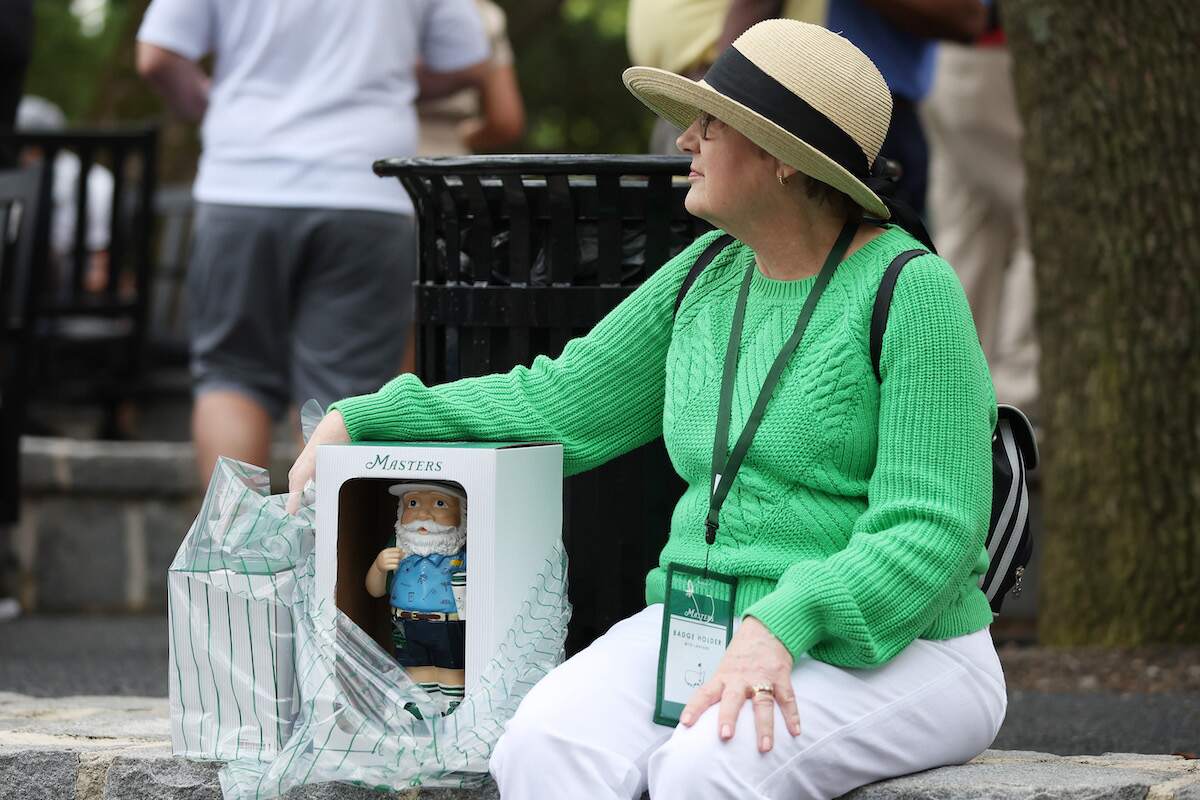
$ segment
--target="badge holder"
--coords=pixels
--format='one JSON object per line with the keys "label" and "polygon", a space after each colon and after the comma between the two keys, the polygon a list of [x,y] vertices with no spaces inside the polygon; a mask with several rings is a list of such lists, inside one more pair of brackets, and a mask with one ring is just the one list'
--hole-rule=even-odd
{"label": "badge holder", "polygon": [[675,727],[684,708],[694,692],[714,674],[726,650],[732,635],[736,578],[672,563],[667,566],[667,584],[658,669],[654,721],[660,725]]}

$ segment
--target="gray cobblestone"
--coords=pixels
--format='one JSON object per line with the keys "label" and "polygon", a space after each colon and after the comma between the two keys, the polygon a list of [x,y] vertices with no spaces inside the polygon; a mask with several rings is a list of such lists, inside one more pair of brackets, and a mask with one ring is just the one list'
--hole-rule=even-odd
{"label": "gray cobblestone", "polygon": [[[203,800],[219,798],[218,764],[189,761],[169,755],[165,699],[98,697],[42,699],[0,692],[0,800],[56,799],[74,797],[78,800]],[[863,787],[847,795],[847,800],[1021,800],[1028,798],[1084,800],[1200,800],[1200,761],[1170,756],[1123,754],[1065,757],[1033,752],[989,750],[968,764],[934,770]],[[499,795],[491,782],[474,790],[421,789],[384,794],[340,783],[303,787],[290,793],[288,798],[308,800],[495,800]]]}
{"label": "gray cobblestone", "polygon": [[[38,504],[37,513],[23,520],[20,536],[35,536],[35,544],[32,549],[33,563],[21,565],[31,575],[36,591],[34,597],[38,610],[63,611],[73,610],[92,611],[126,610],[129,606],[127,584],[130,562],[127,539],[128,515],[139,511],[134,507],[104,498],[60,496],[46,499]],[[29,524],[36,524],[36,531],[29,531]]]}
{"label": "gray cobblestone", "polygon": [[966,765],[939,769],[874,784],[851,792],[844,800],[952,800],[1048,798],[1088,800],[1190,800],[1200,796],[1200,762],[1169,756],[1129,754],[1065,757],[1033,752],[990,750]]}
{"label": "gray cobblestone", "polygon": [[221,791],[217,775],[220,764],[189,761],[175,758],[140,758],[116,757],[108,768],[102,798],[106,800],[221,800]]}
{"label": "gray cobblestone", "polygon": [[74,796],[79,760],[79,754],[67,751],[18,750],[6,752],[0,748],[0,800],[59,800]]}

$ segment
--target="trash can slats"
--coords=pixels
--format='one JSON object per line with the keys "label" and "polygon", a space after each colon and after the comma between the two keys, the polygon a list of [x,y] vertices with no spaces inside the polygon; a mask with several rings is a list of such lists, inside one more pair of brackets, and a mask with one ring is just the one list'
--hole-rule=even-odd
{"label": "trash can slats", "polygon": [[[539,353],[555,358],[572,338],[583,335],[649,276],[710,226],[685,212],[689,159],[652,156],[492,156],[386,160],[375,163],[376,174],[398,179],[413,199],[417,214],[420,258],[416,285],[418,374],[428,384],[507,370],[518,364],[529,365]],[[674,473],[660,439],[590,472],[566,480],[564,537],[570,560],[570,594],[574,609],[567,649],[572,654],[644,603],[644,580],[665,541],[673,508],[684,486]],[[629,527],[629,519],[644,520],[641,530]]]}

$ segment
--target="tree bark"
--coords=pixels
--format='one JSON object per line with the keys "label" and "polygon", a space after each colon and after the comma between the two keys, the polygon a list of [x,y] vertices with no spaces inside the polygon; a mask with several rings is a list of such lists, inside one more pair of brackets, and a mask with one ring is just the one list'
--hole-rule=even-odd
{"label": "tree bark", "polygon": [[1046,644],[1130,645],[1155,642],[1200,642],[1200,152],[1195,145],[1200,119],[1200,19],[1191,0],[1101,0],[1004,0],[1002,11],[1013,59],[1019,109],[1025,126],[1024,152],[1032,246],[1037,266],[1038,315],[1044,416],[1043,467],[1045,530],[1039,593],[1039,636]]}

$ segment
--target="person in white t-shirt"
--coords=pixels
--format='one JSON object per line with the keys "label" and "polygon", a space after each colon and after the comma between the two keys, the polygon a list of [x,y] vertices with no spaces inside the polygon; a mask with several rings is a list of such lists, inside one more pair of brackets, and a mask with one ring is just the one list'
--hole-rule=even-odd
{"label": "person in white t-shirt", "polygon": [[500,152],[513,144],[525,133],[525,110],[514,62],[512,46],[507,36],[505,11],[490,0],[474,0],[490,42],[491,54],[488,65],[486,80],[479,91],[462,90],[448,97],[419,102],[417,107],[420,123],[418,155],[425,156],[459,155]]}
{"label": "person in white t-shirt", "polygon": [[[261,465],[268,462],[271,425],[288,407],[314,397],[324,405],[340,397],[368,392],[400,370],[410,326],[416,251],[411,202],[397,181],[377,178],[370,167],[376,159],[416,154],[417,141],[416,99],[479,85],[485,76],[489,48],[473,0],[362,0],[352,3],[304,0],[152,0],[138,32],[138,71],[179,115],[202,123],[203,151],[193,192],[198,205],[188,283],[194,393],[193,432],[202,479],[207,480],[218,454]],[[211,79],[198,62],[210,53],[215,58]]]}
{"label": "person in white t-shirt", "polygon": [[[51,219],[50,244],[56,287],[64,291],[72,279],[81,165],[79,156],[66,149],[57,152],[54,158],[52,191],[53,211]],[[114,175],[101,164],[93,164],[88,171],[84,241],[86,263],[83,279],[83,289],[99,293],[108,284],[108,251],[111,236]],[[27,95],[21,99],[17,109],[16,128],[25,132],[37,131],[56,132],[66,129],[66,116],[56,104],[42,97]],[[26,147],[21,156],[22,163],[27,165],[40,162],[44,156],[40,147]]]}

